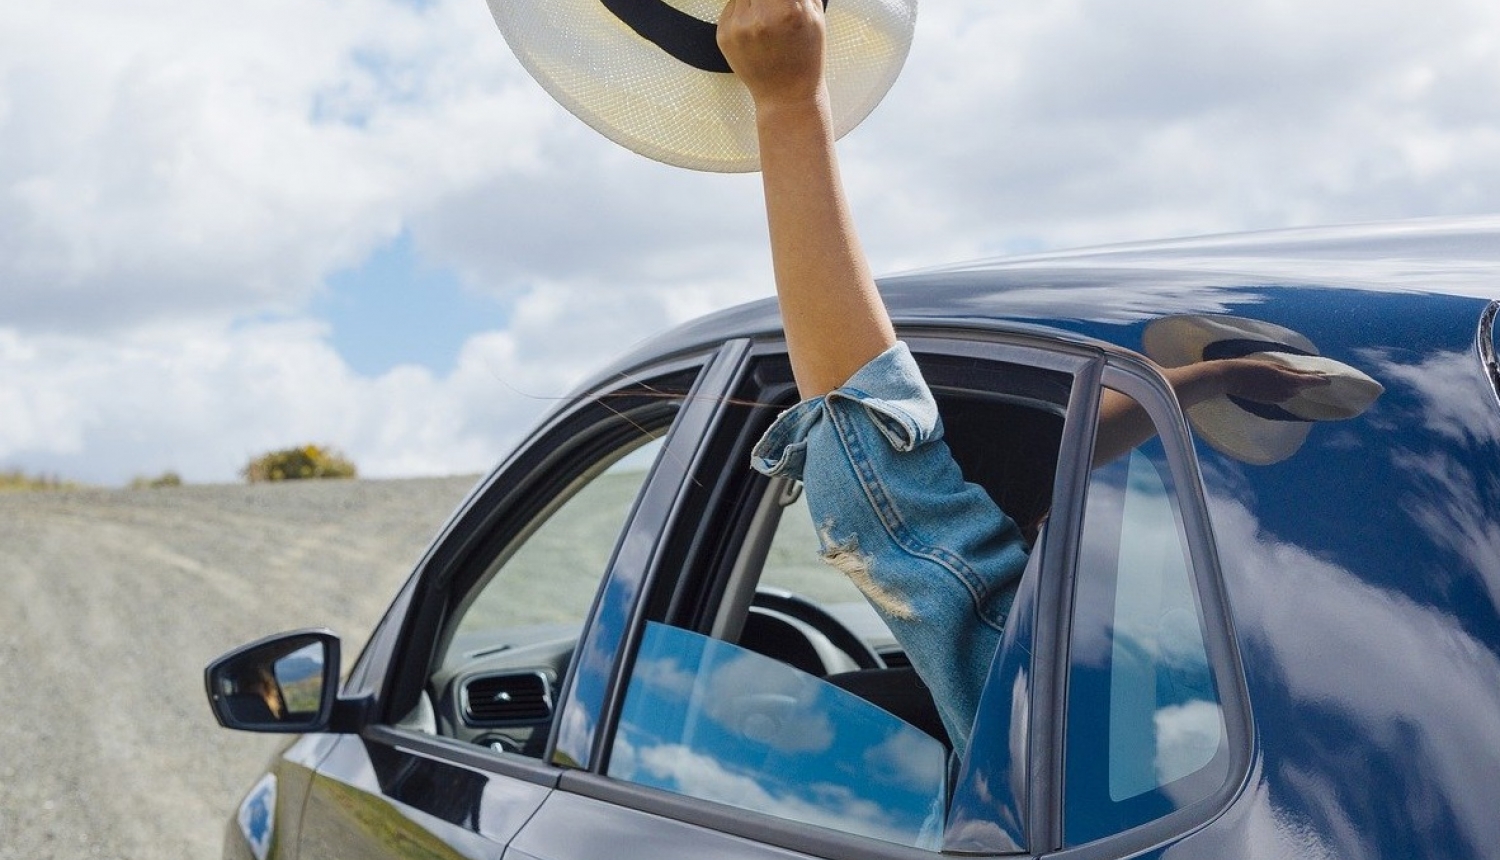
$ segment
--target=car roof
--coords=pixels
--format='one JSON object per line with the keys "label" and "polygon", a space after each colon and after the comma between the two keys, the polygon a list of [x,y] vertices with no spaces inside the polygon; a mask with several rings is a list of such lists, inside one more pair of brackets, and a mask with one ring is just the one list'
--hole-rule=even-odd
{"label": "car roof", "polygon": [[[1339,314],[1339,306],[1366,310],[1378,303],[1381,314],[1397,323],[1418,304],[1424,315],[1447,314],[1470,331],[1485,303],[1500,299],[1500,215],[1264,231],[1114,245],[958,263],[879,278],[880,289],[898,326],[1022,326],[1072,332],[1134,348],[1130,332],[1149,319],[1172,313],[1237,313],[1274,319],[1297,328],[1310,315]],[[778,336],[782,328],[776,303],[769,297],[704,316],[647,341],[611,369],[614,373],[649,360],[710,347],[733,338]],[[1313,293],[1326,297],[1319,308],[1307,299]]]}
{"label": "car roof", "polygon": [[931,272],[955,272],[976,269],[1001,270],[1048,268],[1155,268],[1202,275],[1225,275],[1355,286],[1364,289],[1397,289],[1491,298],[1500,296],[1500,215],[1462,218],[1440,218],[1351,225],[1270,230],[1131,243],[993,259],[968,264],[935,268]]}

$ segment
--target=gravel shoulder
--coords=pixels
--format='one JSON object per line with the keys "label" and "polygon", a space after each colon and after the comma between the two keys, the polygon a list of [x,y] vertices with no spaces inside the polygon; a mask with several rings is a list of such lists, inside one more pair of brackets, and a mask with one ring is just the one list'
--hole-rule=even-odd
{"label": "gravel shoulder", "polygon": [[269,633],[305,626],[327,626],[341,634],[351,659],[423,551],[477,479],[467,478],[295,482],[274,484],[0,494],[0,703],[10,712],[0,732],[0,859],[218,857],[224,822],[282,739],[219,729],[207,707],[202,682],[203,665],[223,651]]}

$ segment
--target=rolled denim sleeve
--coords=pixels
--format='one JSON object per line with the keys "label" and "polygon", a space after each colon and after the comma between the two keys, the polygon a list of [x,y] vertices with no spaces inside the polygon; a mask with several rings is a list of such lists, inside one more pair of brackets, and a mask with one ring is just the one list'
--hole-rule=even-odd
{"label": "rolled denim sleeve", "polygon": [[780,416],[754,449],[753,466],[762,473],[802,479],[825,560],[849,576],[888,624],[933,694],[956,749],[964,749],[987,673],[1028,554],[1022,532],[981,487],[965,482],[944,440],[936,404],[907,347],[899,343],[867,364],[840,389],[800,403]]}

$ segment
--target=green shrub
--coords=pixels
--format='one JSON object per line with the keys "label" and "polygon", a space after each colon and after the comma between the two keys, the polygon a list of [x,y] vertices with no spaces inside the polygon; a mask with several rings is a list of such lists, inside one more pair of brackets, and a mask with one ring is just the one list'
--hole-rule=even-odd
{"label": "green shrub", "polygon": [[250,483],[319,478],[353,478],[358,474],[355,465],[334,449],[315,445],[298,447],[269,452],[253,459],[245,466],[241,474]]}
{"label": "green shrub", "polygon": [[174,471],[168,470],[153,478],[147,477],[137,477],[132,479],[129,486],[133,489],[145,489],[180,486],[183,482],[179,474]]}

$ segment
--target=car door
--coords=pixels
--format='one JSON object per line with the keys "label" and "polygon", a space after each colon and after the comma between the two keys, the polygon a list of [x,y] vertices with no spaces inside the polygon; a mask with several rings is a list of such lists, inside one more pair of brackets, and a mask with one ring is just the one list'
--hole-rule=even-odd
{"label": "car door", "polygon": [[[1156,371],[1134,356],[1112,353],[1083,376],[1071,409],[1064,457],[1080,466],[1062,472],[1037,571],[1021,588],[977,720],[974,744],[955,785],[948,848],[970,854],[989,855],[1021,851],[1060,857],[1101,858],[1154,855],[1195,833],[1237,799],[1250,765],[1253,733],[1244,682],[1188,427],[1173,394]],[[1101,400],[1131,404],[1145,421],[1127,446],[1112,445],[1096,422]]]}
{"label": "car door", "polygon": [[[963,761],[965,750],[950,750],[920,705],[922,688],[897,644],[847,580],[819,561],[816,536],[793,483],[756,474],[749,468],[749,449],[774,416],[795,399],[790,373],[778,344],[762,344],[753,350],[702,458],[678,501],[683,513],[677,528],[662,535],[644,600],[623,641],[630,660],[616,663],[618,673],[591,755],[566,772],[513,841],[505,856],[530,860],[580,860],[588,858],[930,857],[946,848],[952,761]],[[1041,523],[1050,511],[1064,426],[1080,374],[1098,365],[1098,350],[1065,342],[1039,349],[1034,339],[968,332],[961,338],[907,336],[939,401],[950,444],[970,480],[982,484],[1018,522]]]}
{"label": "car door", "polygon": [[[654,534],[671,512],[661,499],[674,495],[698,437],[715,411],[713,397],[695,397],[716,384],[714,350],[616,374],[563,406],[473,494],[428,553],[354,672],[346,697],[369,696],[372,717],[360,732],[336,737],[323,755],[306,793],[296,854],[306,858],[496,858],[543,801],[563,772],[552,752],[556,737],[571,737],[569,728],[598,721],[589,685],[610,673],[607,616],[641,578],[630,535],[642,527]],[[603,665],[587,656],[602,648]]]}

